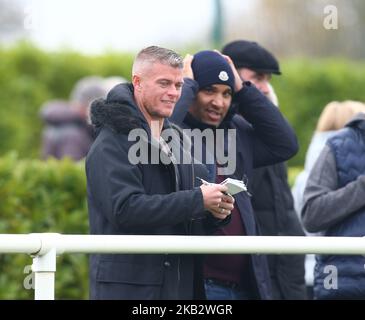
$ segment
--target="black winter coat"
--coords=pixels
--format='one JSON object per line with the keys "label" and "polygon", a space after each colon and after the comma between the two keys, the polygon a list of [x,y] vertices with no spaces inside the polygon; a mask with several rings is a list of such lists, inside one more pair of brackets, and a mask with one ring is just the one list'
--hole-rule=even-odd
{"label": "black winter coat", "polygon": [[[294,208],[292,195],[287,180],[287,171],[285,163],[279,163],[274,165],[255,169],[253,176],[251,189],[252,193],[252,204],[261,234],[267,236],[304,236],[304,233]],[[273,290],[273,299],[306,299],[306,295],[304,261],[305,255],[268,255],[269,267]]]}
{"label": "black winter coat", "polygon": [[[94,102],[91,109],[92,121],[97,130],[97,137],[86,159],[87,184],[90,230],[91,234],[120,235],[177,235],[204,234],[215,228],[217,222],[211,215],[204,211],[203,198],[199,187],[194,188],[195,170],[199,170],[199,175],[205,177],[206,167],[189,164],[184,165],[144,164],[132,165],[128,159],[129,148],[136,142],[127,140],[130,129],[143,128],[147,133],[150,142],[150,128],[133,100],[133,87],[129,85],[122,85],[117,104],[109,95],[107,101],[101,100]],[[90,299],[191,299],[204,297],[202,274],[198,256],[170,254],[95,254],[90,257]],[[169,127],[169,123],[166,119],[164,127]]]}

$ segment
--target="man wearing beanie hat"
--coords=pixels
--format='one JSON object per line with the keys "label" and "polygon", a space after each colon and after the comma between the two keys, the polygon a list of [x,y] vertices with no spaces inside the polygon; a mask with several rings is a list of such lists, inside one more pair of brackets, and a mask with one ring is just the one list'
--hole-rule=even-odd
{"label": "man wearing beanie hat", "polygon": [[[212,132],[217,147],[214,151],[207,147],[209,138],[202,147],[203,159],[207,159],[209,154],[214,156],[213,164],[205,161],[210,172],[210,182],[220,183],[227,177],[246,181],[250,193],[253,168],[285,161],[294,155],[298,149],[296,137],[293,130],[278,110],[255,86],[248,82],[242,83],[238,73],[230,58],[214,51],[202,51],[192,56],[188,55],[185,59],[184,72],[185,77],[182,95],[176,106],[172,120],[184,128],[198,129],[202,132]],[[204,271],[206,295],[208,299],[271,299],[271,288],[270,277],[265,255],[206,255]],[[235,195],[235,204],[231,216],[231,222],[215,234],[219,235],[257,235],[257,228],[252,208],[249,192],[241,192]],[[235,166],[233,172],[226,173],[217,154],[223,150],[228,156],[228,161],[234,160]],[[224,141],[219,149],[217,142],[222,135]],[[230,135],[233,131],[235,135],[235,140],[230,139]],[[188,112],[184,115],[185,108],[189,108]],[[232,145],[237,146],[231,150]],[[193,140],[194,145],[198,144]]]}
{"label": "man wearing beanie hat", "polygon": [[[287,169],[285,163],[279,163],[273,165],[255,169],[252,180],[252,204],[258,224],[263,235],[272,236],[278,235],[285,236],[303,236],[304,233],[297,215],[294,209],[293,200],[290,188],[287,181]],[[227,44],[222,51],[223,53],[231,58],[238,72],[242,79],[250,81],[265,95],[276,105],[278,105],[277,98],[270,84],[271,74],[281,74],[278,61],[270,52],[255,42],[239,40]],[[306,291],[304,277],[304,255],[269,255],[268,259],[274,299],[306,299]]]}

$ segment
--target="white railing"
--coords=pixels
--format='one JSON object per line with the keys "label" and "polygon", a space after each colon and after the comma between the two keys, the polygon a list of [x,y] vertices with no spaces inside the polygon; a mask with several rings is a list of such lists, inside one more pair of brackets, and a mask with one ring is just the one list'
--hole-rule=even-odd
{"label": "white railing", "polygon": [[289,237],[277,236],[273,237],[265,236],[182,236],[112,235],[65,235],[50,233],[21,235],[7,234],[0,235],[0,253],[23,253],[30,254],[33,258],[32,270],[35,275],[35,300],[54,300],[54,283],[56,268],[56,256],[66,253],[147,253],[151,254],[164,253],[188,253],[197,254],[201,253],[214,254],[232,254],[236,253],[249,254],[339,254],[344,255],[365,254],[365,237]]}

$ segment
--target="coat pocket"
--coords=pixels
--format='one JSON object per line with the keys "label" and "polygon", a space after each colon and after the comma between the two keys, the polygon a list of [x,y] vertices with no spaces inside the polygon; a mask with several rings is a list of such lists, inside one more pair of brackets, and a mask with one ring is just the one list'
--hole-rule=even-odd
{"label": "coat pocket", "polygon": [[164,271],[162,266],[146,265],[139,265],[126,262],[112,261],[100,261],[98,267],[96,280],[99,282],[111,282],[131,284],[144,285],[161,285],[163,281],[163,271]]}
{"label": "coat pocket", "polygon": [[141,265],[123,262],[107,261],[100,261],[98,265],[95,288],[95,292],[91,294],[91,299],[112,300],[156,300],[161,299],[161,295],[163,279],[163,268],[157,266]]}

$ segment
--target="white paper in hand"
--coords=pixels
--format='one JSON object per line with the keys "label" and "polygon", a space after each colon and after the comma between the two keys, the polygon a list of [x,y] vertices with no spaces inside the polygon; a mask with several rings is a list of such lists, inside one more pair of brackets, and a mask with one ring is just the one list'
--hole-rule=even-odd
{"label": "white paper in hand", "polygon": [[242,181],[230,178],[228,178],[221,182],[221,185],[225,185],[229,188],[228,189],[227,193],[232,196],[238,193],[243,191],[247,192],[247,188],[244,182]]}

